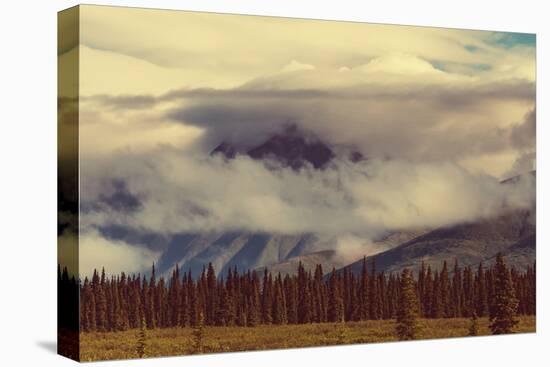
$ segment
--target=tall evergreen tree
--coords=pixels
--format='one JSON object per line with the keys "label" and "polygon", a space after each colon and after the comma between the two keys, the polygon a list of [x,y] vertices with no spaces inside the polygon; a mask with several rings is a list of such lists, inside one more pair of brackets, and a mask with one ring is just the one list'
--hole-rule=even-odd
{"label": "tall evergreen tree", "polygon": [[434,296],[434,281],[431,268],[428,264],[428,268],[425,276],[424,285],[424,290],[422,298],[423,310],[423,317],[432,317],[432,303]]}
{"label": "tall evergreen tree", "polygon": [[313,285],[313,294],[312,296],[314,300],[315,318],[315,322],[321,323],[326,321],[326,302],[324,293],[323,288],[323,274],[322,265],[318,264],[315,270]]}
{"label": "tall evergreen tree", "polygon": [[452,317],[452,313],[450,307],[451,302],[450,301],[450,286],[448,270],[447,263],[448,262],[444,261],[443,266],[440,272],[439,281],[439,294],[442,311],[444,317]]}
{"label": "tall evergreen tree", "polygon": [[368,269],[366,257],[363,258],[362,267],[360,281],[360,293],[359,291],[360,297],[360,316],[361,320],[366,320],[370,317],[369,308],[369,282]]}
{"label": "tall evergreen tree", "polygon": [[253,271],[251,277],[249,273],[250,281],[250,288],[248,296],[248,316],[247,318],[249,326],[255,326],[261,323],[262,319],[261,310],[260,285],[259,277],[256,271]]}
{"label": "tall evergreen tree", "polygon": [[476,311],[475,304],[474,284],[472,270],[470,266],[466,266],[463,271],[463,287],[464,303],[462,313],[462,317],[467,317],[472,315]]}
{"label": "tall evergreen tree", "polygon": [[433,284],[433,288],[431,304],[431,318],[441,318],[443,315],[443,305],[441,297],[441,284],[439,274],[437,271],[435,271]]}
{"label": "tall evergreen tree", "polygon": [[81,302],[80,317],[81,329],[84,331],[91,331],[95,330],[95,305],[93,293],[91,288],[89,282],[88,278],[86,276],[81,292]]}
{"label": "tall evergreen tree", "polygon": [[[417,290],[417,294],[419,299],[423,299],[424,293],[425,295],[426,283],[426,268],[425,263],[426,262],[422,261],[421,266],[418,273]],[[420,303],[419,306],[419,312],[420,316],[425,314],[424,306],[426,306],[422,303]]]}
{"label": "tall evergreen tree", "polygon": [[312,311],[311,309],[312,305],[310,300],[311,296],[310,281],[309,277],[304,268],[301,262],[299,261],[297,278],[298,286],[298,323],[310,323],[312,319]]}
{"label": "tall evergreen tree", "polygon": [[213,325],[215,317],[215,307],[217,302],[216,281],[217,283],[216,276],[212,263],[209,263],[206,277],[206,281],[207,285],[205,294],[206,298],[206,304],[205,325]]}
{"label": "tall evergreen tree", "polygon": [[328,314],[328,322],[344,322],[344,307],[341,289],[341,283],[339,277],[334,267],[330,277],[329,284]]}
{"label": "tall evergreen tree", "polygon": [[272,278],[270,273],[269,273],[265,269],[264,274],[262,293],[262,322],[265,324],[272,324],[272,307],[273,303],[272,296]]}
{"label": "tall evergreen tree", "polygon": [[369,293],[368,298],[370,302],[369,305],[369,318],[374,320],[375,319],[379,319],[379,303],[380,305],[379,296],[379,292],[377,279],[376,274],[376,264],[374,256],[371,262],[371,275],[369,278]]}
{"label": "tall evergreen tree", "polygon": [[453,271],[452,283],[451,290],[451,303],[449,308],[450,310],[450,317],[462,317],[463,301],[464,297],[463,290],[462,277],[462,273],[460,269],[458,264],[458,260],[455,260]]}
{"label": "tall evergreen tree", "polygon": [[144,316],[141,311],[142,309],[141,293],[140,288],[140,278],[138,275],[137,279],[133,279],[130,284],[129,289],[129,312],[128,316],[130,328],[137,328],[141,327],[142,318],[144,322]]}
{"label": "tall evergreen tree", "polygon": [[412,275],[408,269],[404,269],[401,275],[400,282],[400,293],[397,311],[396,323],[396,334],[400,340],[412,340],[417,338],[418,326],[417,320],[418,314],[418,304],[414,281]]}
{"label": "tall evergreen tree", "polygon": [[482,317],[487,315],[488,309],[488,305],[486,289],[486,279],[484,270],[482,264],[480,263],[476,274],[475,281],[475,290],[476,288],[475,297],[475,306],[478,317]]}
{"label": "tall evergreen tree", "polygon": [[500,252],[496,258],[496,262],[494,270],[494,298],[492,311],[490,317],[490,328],[493,334],[501,334],[510,333],[517,324],[516,314],[518,305],[518,301],[515,294],[510,274],[504,262],[503,256]]}
{"label": "tall evergreen tree", "polygon": [[294,324],[298,323],[298,293],[297,284],[295,280],[295,277],[291,277],[287,275],[284,280],[285,286],[285,296],[287,303],[287,319],[288,323]]}
{"label": "tall evergreen tree", "polygon": [[95,316],[96,320],[96,330],[101,331],[107,331],[108,327],[107,300],[105,290],[105,273],[103,268],[102,272],[101,281],[99,276],[95,270],[92,278],[92,285],[94,296],[96,308]]}
{"label": "tall evergreen tree", "polygon": [[129,329],[129,292],[128,279],[125,273],[123,271],[120,276],[117,288],[119,293],[119,315],[120,321],[119,330],[123,331]]}
{"label": "tall evergreen tree", "polygon": [[272,317],[273,323],[279,325],[287,323],[287,316],[286,303],[284,295],[282,280],[279,273],[275,281],[274,289],[273,308],[272,306],[273,315]]}

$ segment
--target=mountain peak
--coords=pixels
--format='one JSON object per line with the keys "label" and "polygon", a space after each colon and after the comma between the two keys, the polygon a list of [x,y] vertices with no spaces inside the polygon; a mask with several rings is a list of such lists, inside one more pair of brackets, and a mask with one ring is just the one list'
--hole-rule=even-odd
{"label": "mountain peak", "polygon": [[[317,169],[323,169],[335,157],[335,153],[329,148],[329,146],[317,138],[302,132],[294,125],[289,125],[280,133],[275,134],[259,145],[249,149],[243,153],[256,160],[263,160],[270,159],[290,168],[297,170],[304,167],[306,164],[310,164]],[[233,145],[224,141],[213,150],[210,155],[221,154],[228,159],[233,159],[240,151]]]}
{"label": "mountain peak", "polygon": [[301,134],[295,129],[287,129],[281,134],[274,135],[262,144],[247,151],[247,154],[254,159],[273,159],[281,163],[294,169],[300,169],[307,163],[311,164],[315,169],[323,169],[335,155],[333,151],[324,143],[317,139],[312,137],[307,137]]}

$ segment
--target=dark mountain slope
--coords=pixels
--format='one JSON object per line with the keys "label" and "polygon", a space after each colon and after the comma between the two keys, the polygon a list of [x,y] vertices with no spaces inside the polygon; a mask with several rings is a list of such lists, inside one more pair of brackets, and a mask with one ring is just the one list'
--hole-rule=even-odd
{"label": "dark mountain slope", "polygon": [[[495,218],[444,228],[436,229],[392,249],[373,256],[378,270],[388,272],[397,272],[406,267],[416,271],[423,261],[435,268],[439,268],[444,260],[451,261],[457,259],[461,265],[474,265],[491,259],[499,252],[506,254],[519,254],[520,250],[534,248],[535,238],[535,230],[534,219],[530,210],[516,210]],[[519,261],[519,257],[508,256],[507,261],[510,265],[524,266],[525,261]],[[362,265],[361,260],[348,265],[354,273],[359,273]],[[516,264],[514,259],[518,260]]]}
{"label": "dark mountain slope", "polygon": [[217,273],[224,274],[231,268],[237,267],[241,271],[263,267],[283,261],[293,256],[299,256],[309,252],[312,239],[311,235],[282,235],[263,233],[228,232],[221,233],[185,234],[174,236],[160,257],[157,267],[160,275],[171,271],[176,264],[185,271],[191,269],[194,275],[198,275],[208,263],[212,263]]}
{"label": "dark mountain slope", "polygon": [[[502,253],[508,263],[512,265],[518,269],[525,269],[529,266],[533,266],[534,262],[536,258],[536,234],[532,232],[532,234],[522,239],[514,245],[510,246],[507,250]],[[494,264],[496,260],[496,256],[494,256],[487,260],[486,261],[487,264]]]}

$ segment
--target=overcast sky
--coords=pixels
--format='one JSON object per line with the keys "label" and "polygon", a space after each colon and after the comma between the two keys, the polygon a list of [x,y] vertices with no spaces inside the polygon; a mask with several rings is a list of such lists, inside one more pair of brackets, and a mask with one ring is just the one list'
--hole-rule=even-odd
{"label": "overcast sky", "polygon": [[[317,232],[365,235],[383,230],[446,225],[492,215],[504,205],[526,206],[534,194],[524,187],[500,187],[498,180],[535,169],[535,35],[404,26],[90,6],[81,6],[80,43],[68,40],[60,62],[80,54],[80,121],[81,197],[84,204],[96,203],[122,190],[137,202],[131,209],[97,205],[82,215],[81,259],[101,248],[104,258],[92,258],[129,271],[140,270],[155,254],[101,237],[97,228],[113,223],[160,233],[241,229],[290,233]],[[207,153],[224,140],[243,146],[255,145],[291,122],[334,147],[354,147],[370,160],[355,166],[343,161],[324,171],[266,170],[262,164],[243,157],[230,162],[208,157]]]}

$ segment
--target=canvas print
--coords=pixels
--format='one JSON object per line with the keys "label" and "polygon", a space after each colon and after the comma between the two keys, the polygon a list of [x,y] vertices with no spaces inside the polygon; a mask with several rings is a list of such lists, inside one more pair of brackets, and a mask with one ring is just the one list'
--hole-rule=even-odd
{"label": "canvas print", "polygon": [[58,287],[59,353],[80,361],[121,359],[487,335],[535,332],[536,279],[535,141],[536,119],[536,43],[534,34],[424,27],[85,5],[59,12],[58,61],[59,160]]}

